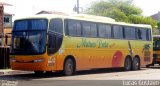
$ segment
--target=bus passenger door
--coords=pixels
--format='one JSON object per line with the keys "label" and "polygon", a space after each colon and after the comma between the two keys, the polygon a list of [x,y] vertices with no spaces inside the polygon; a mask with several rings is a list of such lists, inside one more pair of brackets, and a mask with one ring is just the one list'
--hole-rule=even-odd
{"label": "bus passenger door", "polygon": [[[54,58],[55,61],[56,59],[56,63],[58,62],[57,59],[58,57],[59,59],[58,55],[60,54],[56,54],[55,56],[55,53],[59,51],[60,48],[62,43],[62,38],[63,40],[62,35],[60,35],[53,33],[49,32],[48,37],[48,50],[49,60],[52,60],[49,62],[52,62]],[[53,63],[52,63],[52,64],[57,65]]]}
{"label": "bus passenger door", "polygon": [[55,34],[51,33],[49,33],[48,38],[48,53],[49,55],[54,54],[58,51],[62,43],[62,36],[60,35]]}
{"label": "bus passenger door", "polygon": [[[62,67],[63,62],[61,58],[60,57],[61,54],[60,53],[56,54],[59,50],[62,44],[63,36],[63,23],[62,19],[58,18],[54,18],[50,20],[48,34],[48,50],[47,48],[48,52],[49,57],[50,55],[49,59],[52,58],[56,59],[55,60],[56,69],[61,69]],[[56,64],[60,64],[61,65],[56,65]]]}
{"label": "bus passenger door", "polygon": [[50,20],[49,28],[48,35],[48,54],[52,54],[56,53],[59,49],[62,43],[63,35],[62,36],[63,30],[63,24],[62,19],[56,18],[54,20],[54,18]]}

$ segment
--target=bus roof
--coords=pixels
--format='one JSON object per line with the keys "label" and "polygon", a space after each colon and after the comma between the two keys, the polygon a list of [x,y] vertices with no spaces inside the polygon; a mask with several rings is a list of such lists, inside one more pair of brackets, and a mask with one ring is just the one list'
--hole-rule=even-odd
{"label": "bus roof", "polygon": [[68,15],[64,15],[50,14],[39,14],[41,15],[36,15],[29,17],[21,18],[16,20],[26,19],[35,18],[48,18],[46,19],[56,18],[71,19],[82,20],[87,21],[98,22],[112,24],[118,25],[131,26],[145,28],[151,28],[151,25],[141,24],[133,24],[122,22],[117,22],[113,19],[108,17],[97,16],[93,15],[82,14]]}
{"label": "bus roof", "polygon": [[96,20],[107,21],[111,22],[115,22],[115,20],[111,18],[107,17],[97,16],[93,15],[81,14],[75,14],[77,15],[73,15],[71,16],[76,17],[88,19],[90,19],[94,20],[92,19]]}
{"label": "bus roof", "polygon": [[160,38],[160,35],[153,35],[153,38]]}

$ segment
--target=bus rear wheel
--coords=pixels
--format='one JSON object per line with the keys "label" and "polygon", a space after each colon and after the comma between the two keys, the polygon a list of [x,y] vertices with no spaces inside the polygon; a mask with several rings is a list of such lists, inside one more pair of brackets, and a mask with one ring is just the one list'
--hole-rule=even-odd
{"label": "bus rear wheel", "polygon": [[124,70],[127,71],[131,70],[132,66],[132,62],[130,58],[128,56],[125,60],[124,65]]}
{"label": "bus rear wheel", "polygon": [[75,71],[74,65],[75,67],[73,60],[69,58],[67,60],[66,58],[64,65],[63,74],[67,76],[73,75],[73,74]]}
{"label": "bus rear wheel", "polygon": [[152,65],[149,64],[145,66],[147,67],[145,68],[148,68]]}
{"label": "bus rear wheel", "polygon": [[133,60],[133,64],[131,65],[133,65],[132,69],[135,70],[139,70],[140,68],[140,62],[138,58],[136,56]]}

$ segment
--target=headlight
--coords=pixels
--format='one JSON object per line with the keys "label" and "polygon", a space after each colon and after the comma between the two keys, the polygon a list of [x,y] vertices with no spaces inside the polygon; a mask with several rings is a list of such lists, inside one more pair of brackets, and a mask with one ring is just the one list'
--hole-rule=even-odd
{"label": "headlight", "polygon": [[36,59],[38,60],[32,60],[35,62],[43,62],[45,60],[41,59]]}

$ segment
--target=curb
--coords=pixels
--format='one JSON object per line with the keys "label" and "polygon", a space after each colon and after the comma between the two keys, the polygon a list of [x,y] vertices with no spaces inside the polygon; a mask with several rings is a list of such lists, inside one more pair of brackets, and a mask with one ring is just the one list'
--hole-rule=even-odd
{"label": "curb", "polygon": [[0,75],[4,75],[4,72],[0,72]]}
{"label": "curb", "polygon": [[30,71],[26,71],[14,70],[0,70],[0,75],[4,75],[17,74],[21,74],[32,73],[34,73]]}
{"label": "curb", "polygon": [[10,72],[14,70],[0,70],[0,75],[4,75],[9,73]]}

